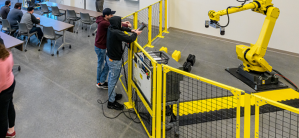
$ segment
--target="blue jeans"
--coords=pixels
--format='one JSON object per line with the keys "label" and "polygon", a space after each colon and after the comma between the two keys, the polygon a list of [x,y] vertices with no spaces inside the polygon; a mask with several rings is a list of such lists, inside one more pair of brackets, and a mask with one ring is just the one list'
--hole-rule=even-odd
{"label": "blue jeans", "polygon": [[109,69],[108,86],[108,90],[109,102],[114,102],[115,100],[116,93],[115,92],[115,88],[114,88],[120,76],[120,70],[121,72],[122,63],[120,59],[119,61],[117,60],[109,61],[109,57],[107,55],[106,58],[106,62],[108,63]]}
{"label": "blue jeans", "polygon": [[[97,74],[97,83],[104,83],[107,78],[108,73],[109,69],[108,65],[107,64],[107,63],[108,62],[104,63],[106,55],[106,49],[101,49],[95,46],[95,51],[97,55],[98,59]],[[103,68],[103,64],[105,64],[104,66]]]}

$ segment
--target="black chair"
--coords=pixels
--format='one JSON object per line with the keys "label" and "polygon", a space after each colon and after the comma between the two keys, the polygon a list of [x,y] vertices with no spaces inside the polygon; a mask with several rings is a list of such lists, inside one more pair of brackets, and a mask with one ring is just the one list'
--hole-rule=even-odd
{"label": "black chair", "polygon": [[[64,13],[60,13],[59,8],[57,7],[52,7],[52,15],[56,16],[58,21],[58,17],[60,17],[66,14]],[[64,21],[67,19],[62,20]]]}
{"label": "black chair", "polygon": [[12,28],[11,27],[11,26],[8,20],[6,19],[2,19],[2,26],[1,31],[2,31],[8,32],[8,35],[10,35],[17,30]]}
{"label": "black chair", "polygon": [[52,11],[51,12],[46,4],[40,4],[41,8],[41,15],[47,14],[47,17],[49,17],[49,13],[53,12]]}
{"label": "black chair", "polygon": [[[82,26],[82,31],[83,29],[83,25],[85,24],[90,26],[89,32],[88,35],[89,38],[90,36],[90,34],[89,36],[92,25],[93,23],[94,25],[95,21],[91,20],[90,15],[87,13],[80,13],[81,20]],[[87,28],[86,29],[87,31]]]}
{"label": "black chair", "polygon": [[[77,21],[78,21],[82,18],[78,17],[77,16],[77,15],[75,11],[73,10],[67,10],[66,14],[67,12],[67,20],[69,20],[69,24],[72,20],[73,22],[73,23],[75,26],[74,28],[76,28],[76,22]],[[75,29],[74,29],[76,33],[78,33],[78,31],[79,25],[76,32],[76,29]]]}
{"label": "black chair", "polygon": [[28,36],[27,40],[26,41],[25,48],[25,52],[27,52],[27,44],[30,39],[31,36],[35,35],[37,38],[37,32],[30,33],[29,29],[28,29],[26,24],[24,23],[19,23],[19,28],[18,32],[17,37],[23,35],[24,36]]}
{"label": "black chair", "polygon": [[[43,36],[41,41],[43,40],[43,38],[46,38],[52,41],[52,40],[56,40],[55,41],[53,49],[53,53],[50,55],[54,56],[54,51],[57,39],[60,39],[58,38],[63,37],[63,35],[57,34],[55,32],[52,26],[50,27],[43,27],[43,31],[44,35]],[[40,51],[40,47],[41,43],[40,43],[39,47],[39,51]],[[59,54],[59,51],[57,51],[57,54]],[[63,48],[64,50],[64,47]]]}

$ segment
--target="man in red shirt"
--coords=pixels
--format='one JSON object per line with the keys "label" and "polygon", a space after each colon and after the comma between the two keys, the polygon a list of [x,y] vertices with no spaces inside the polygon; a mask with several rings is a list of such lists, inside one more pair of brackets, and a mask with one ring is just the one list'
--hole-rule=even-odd
{"label": "man in red shirt", "polygon": [[[109,70],[107,63],[104,64],[105,59],[106,55],[106,50],[107,32],[108,28],[110,25],[109,19],[114,15],[116,11],[113,11],[109,8],[105,8],[103,11],[103,15],[98,17],[97,18],[96,22],[98,25],[97,32],[95,40],[95,51],[97,55],[98,59],[97,74],[97,82],[96,86],[99,88],[108,89],[108,83],[104,81],[106,81]],[[122,22],[122,25],[125,27],[129,27],[130,29],[131,25],[130,22]]]}

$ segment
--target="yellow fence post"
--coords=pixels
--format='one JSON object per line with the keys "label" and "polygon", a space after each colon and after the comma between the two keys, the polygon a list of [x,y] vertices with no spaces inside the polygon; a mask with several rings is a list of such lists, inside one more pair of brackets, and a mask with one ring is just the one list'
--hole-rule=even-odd
{"label": "yellow fence post", "polygon": [[152,137],[155,138],[156,138],[156,107],[157,91],[157,63],[153,62],[152,61],[153,69],[153,79],[152,77],[153,81],[152,80],[153,84],[153,90],[152,97],[153,95],[152,102],[152,109],[153,113],[152,118]]}
{"label": "yellow fence post", "polygon": [[236,125],[236,138],[240,138],[240,129],[241,125],[240,127],[241,112],[241,107],[240,109],[241,105],[241,92],[237,92],[237,96],[236,94],[237,98],[237,109],[236,122],[237,120]]}
{"label": "yellow fence post", "polygon": [[[134,26],[134,30],[136,30],[138,27],[138,12],[136,12],[132,15],[134,16],[134,24],[133,22]],[[137,51],[137,45],[136,47],[134,43],[134,51],[132,52],[137,53],[138,49]],[[137,36],[136,43],[138,39],[138,38]]]}
{"label": "yellow fence post", "polygon": [[151,45],[152,41],[152,6],[151,4],[148,8],[148,42],[146,46],[147,47],[153,48],[154,46]]}
{"label": "yellow fence post", "polygon": [[165,3],[164,7],[165,5],[164,9],[165,8],[164,12],[165,10],[165,20],[164,18],[165,22],[165,27],[163,32],[165,33],[169,33],[168,30],[168,0],[164,0],[164,5]]}
{"label": "yellow fence post", "polygon": [[163,2],[164,1],[160,0],[159,5],[159,33],[158,37],[163,38],[164,38],[163,33]]}
{"label": "yellow fence post", "polygon": [[161,115],[162,107],[162,68],[161,64],[156,64],[157,70],[157,100],[156,121],[156,138],[161,138],[161,127],[162,119],[161,120],[162,113]]}
{"label": "yellow fence post", "polygon": [[244,99],[245,97],[244,104],[244,138],[250,138],[250,129],[251,125],[250,127],[251,110],[251,96],[250,94],[245,92]]}
{"label": "yellow fence post", "polygon": [[255,134],[254,132],[255,138],[259,138],[259,107],[260,107],[262,103],[260,105],[259,102],[260,99],[256,97],[255,98]]}
{"label": "yellow fence post", "polygon": [[[166,73],[168,72],[167,70],[169,69],[165,69],[163,72],[164,73],[163,76],[164,80],[163,78],[163,82],[161,82],[161,86],[163,83],[163,89],[161,93],[160,94],[162,99],[163,115],[162,114],[163,120],[163,127],[162,129],[163,133],[162,138],[165,138],[166,136],[166,128],[165,130],[166,126],[165,127],[166,123],[166,80],[167,82],[166,77]],[[157,67],[161,69],[161,79],[162,81],[162,65],[158,64],[160,65]]]}

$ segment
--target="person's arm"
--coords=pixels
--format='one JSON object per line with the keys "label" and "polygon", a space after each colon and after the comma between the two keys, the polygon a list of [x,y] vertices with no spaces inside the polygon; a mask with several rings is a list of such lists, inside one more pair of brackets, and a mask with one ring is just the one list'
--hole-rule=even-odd
{"label": "person's arm", "polygon": [[20,11],[19,16],[18,22],[20,23],[23,15],[23,12],[21,12]]}
{"label": "person's arm", "polygon": [[33,23],[38,24],[40,23],[40,19],[39,21],[32,13],[31,15],[31,19]]}
{"label": "person's arm", "polygon": [[2,83],[0,83],[0,88],[2,88],[5,83],[7,79],[7,71],[6,73],[7,67],[4,65],[0,65],[0,82],[4,82],[4,84]]}
{"label": "person's arm", "polygon": [[130,29],[126,27],[122,27],[121,30],[122,31],[131,32],[131,29]]}
{"label": "person's arm", "polygon": [[135,41],[137,37],[137,35],[138,34],[134,33],[133,34],[129,36],[130,35],[125,34],[122,32],[117,35],[117,36],[119,40],[129,43],[131,43]]}

